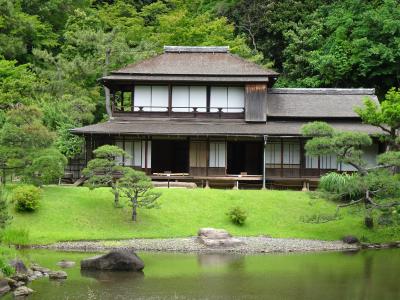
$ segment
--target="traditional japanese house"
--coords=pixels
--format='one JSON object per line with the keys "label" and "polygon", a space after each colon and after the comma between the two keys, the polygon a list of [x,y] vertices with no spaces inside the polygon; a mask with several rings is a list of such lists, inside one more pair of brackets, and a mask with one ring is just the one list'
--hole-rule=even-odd
{"label": "traditional japanese house", "polygon": [[[323,89],[273,88],[279,74],[229,53],[228,47],[197,47],[165,46],[163,54],[112,72],[100,79],[106,90],[106,106],[110,121],[74,129],[73,133],[85,136],[87,161],[91,158],[92,150],[104,144],[115,144],[126,150],[129,156],[120,158],[121,164],[144,170],[155,180],[183,180],[201,182],[205,185],[224,181],[236,184],[250,182],[261,184],[301,184],[318,179],[320,175],[332,170],[352,171],[351,166],[338,164],[334,156],[308,157],[304,150],[305,139],[300,135],[301,126],[313,120],[324,120],[338,129],[375,133],[376,128],[362,124],[353,107],[362,104],[362,99],[367,96],[377,101],[373,89]],[[364,152],[372,165],[379,150],[379,145],[375,144]]]}

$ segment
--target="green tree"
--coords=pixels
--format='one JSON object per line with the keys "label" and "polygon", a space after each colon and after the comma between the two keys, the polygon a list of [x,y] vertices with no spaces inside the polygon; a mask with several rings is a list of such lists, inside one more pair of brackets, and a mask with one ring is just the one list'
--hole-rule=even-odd
{"label": "green tree", "polygon": [[387,94],[379,106],[376,102],[369,98],[364,99],[364,107],[357,107],[355,110],[361,118],[364,123],[377,127],[383,131],[379,136],[382,142],[386,142],[388,146],[387,150],[399,151],[400,149],[399,131],[400,127],[400,90],[393,88],[387,92]]}
{"label": "green tree", "polygon": [[[3,181],[4,185],[7,173],[12,172],[23,176],[25,181],[34,181],[36,176],[42,173],[46,175],[46,181],[50,181],[50,174],[57,175],[58,179],[61,167],[56,164],[51,165],[56,167],[56,171],[50,171],[48,164],[45,172],[39,169],[45,165],[38,161],[43,161],[43,157],[50,160],[48,149],[52,147],[55,137],[54,133],[50,132],[44,125],[42,121],[43,116],[40,110],[34,106],[24,106],[22,105],[8,111],[6,115],[6,119],[4,124],[0,130],[0,165],[3,175]],[[54,149],[51,156],[56,157],[59,164],[63,162],[63,156]]]}
{"label": "green tree", "polygon": [[118,187],[120,179],[127,170],[127,168],[119,164],[117,159],[128,155],[125,151],[118,147],[113,145],[103,145],[93,151],[95,158],[89,161],[86,168],[82,172],[83,175],[88,178],[85,185],[92,189],[100,187],[111,186],[111,190],[114,196],[114,203],[115,207],[120,207],[119,200],[120,192]]}
{"label": "green tree", "polygon": [[306,14],[304,21],[296,24],[292,30],[287,31],[285,35],[288,45],[283,51],[284,56],[282,84],[307,87],[376,87],[379,95],[384,94],[390,87],[399,85],[400,55],[398,51],[398,41],[400,37],[400,23],[398,22],[400,14],[400,3],[396,0],[372,1],[350,0],[334,1],[319,6],[313,13]]}
{"label": "green tree", "polygon": [[144,208],[149,209],[153,208],[158,207],[157,199],[160,197],[160,194],[152,191],[153,185],[150,177],[147,176],[144,172],[131,169],[129,169],[120,180],[119,188],[122,192],[129,200],[131,204],[132,208],[132,221],[137,221],[137,208]]}
{"label": "green tree", "polygon": [[30,65],[26,64],[18,65],[15,60],[7,60],[0,57],[0,110],[4,111],[9,109],[18,104],[26,104],[32,103],[33,96],[35,93],[38,83],[36,75],[30,69]]}
{"label": "green tree", "polygon": [[378,166],[369,166],[363,155],[363,148],[372,144],[372,140],[366,133],[337,131],[325,122],[313,122],[302,127],[302,134],[307,137],[310,137],[305,146],[306,153],[310,156],[329,155],[334,155],[339,163],[345,163],[354,167],[359,173],[347,181],[345,186],[340,187],[341,194],[346,195],[353,195],[353,197],[346,198],[347,203],[337,206],[342,207],[363,203],[365,210],[365,223],[367,227],[373,227],[373,211],[378,210],[382,211],[389,208],[399,206],[400,202],[389,200],[400,196],[400,183],[395,175],[390,170],[390,168],[400,166],[400,156],[388,157],[386,153],[378,157]]}

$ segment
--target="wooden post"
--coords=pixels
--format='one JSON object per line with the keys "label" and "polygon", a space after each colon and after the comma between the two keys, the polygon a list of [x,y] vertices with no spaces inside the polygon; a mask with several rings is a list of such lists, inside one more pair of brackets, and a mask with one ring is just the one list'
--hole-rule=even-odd
{"label": "wooden post", "polygon": [[269,137],[265,136],[264,135],[263,146],[263,167],[262,172],[263,170],[262,176],[263,174],[262,183],[262,188],[263,190],[266,189],[266,152],[267,138]]}

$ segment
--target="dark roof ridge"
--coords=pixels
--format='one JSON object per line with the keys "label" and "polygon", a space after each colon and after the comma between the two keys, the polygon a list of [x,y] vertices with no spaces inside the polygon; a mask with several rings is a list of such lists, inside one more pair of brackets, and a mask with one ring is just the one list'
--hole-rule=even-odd
{"label": "dark roof ridge", "polygon": [[334,95],[375,95],[375,88],[272,88],[268,90],[268,93],[275,94],[313,94]]}
{"label": "dark roof ridge", "polygon": [[229,51],[229,46],[164,46],[164,53],[228,53]]}

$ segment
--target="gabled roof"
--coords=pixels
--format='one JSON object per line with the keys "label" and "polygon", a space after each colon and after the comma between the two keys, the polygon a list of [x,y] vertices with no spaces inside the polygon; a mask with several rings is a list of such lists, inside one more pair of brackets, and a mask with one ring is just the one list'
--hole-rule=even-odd
{"label": "gabled roof", "polygon": [[354,108],[363,104],[363,99],[369,97],[378,104],[378,100],[374,93],[374,89],[336,89],[330,88],[326,89],[320,88],[315,89],[309,88],[273,88],[268,90],[267,103],[267,117],[286,118],[358,118],[359,116],[354,112]]}
{"label": "gabled roof", "polygon": [[203,81],[208,78],[212,79],[215,78],[217,82],[219,77],[224,78],[224,81],[236,81],[241,78],[251,77],[255,83],[260,81],[267,82],[269,77],[277,77],[278,73],[272,70],[266,69],[252,62],[246,60],[236,55],[229,53],[229,47],[196,47],[174,46],[164,46],[164,53],[149,59],[133,64],[127,66],[116,71],[112,71],[110,75],[102,78],[104,82],[111,80],[126,80],[129,78],[132,80],[148,80],[152,79],[159,80],[168,80],[169,77],[177,77],[182,81]]}

